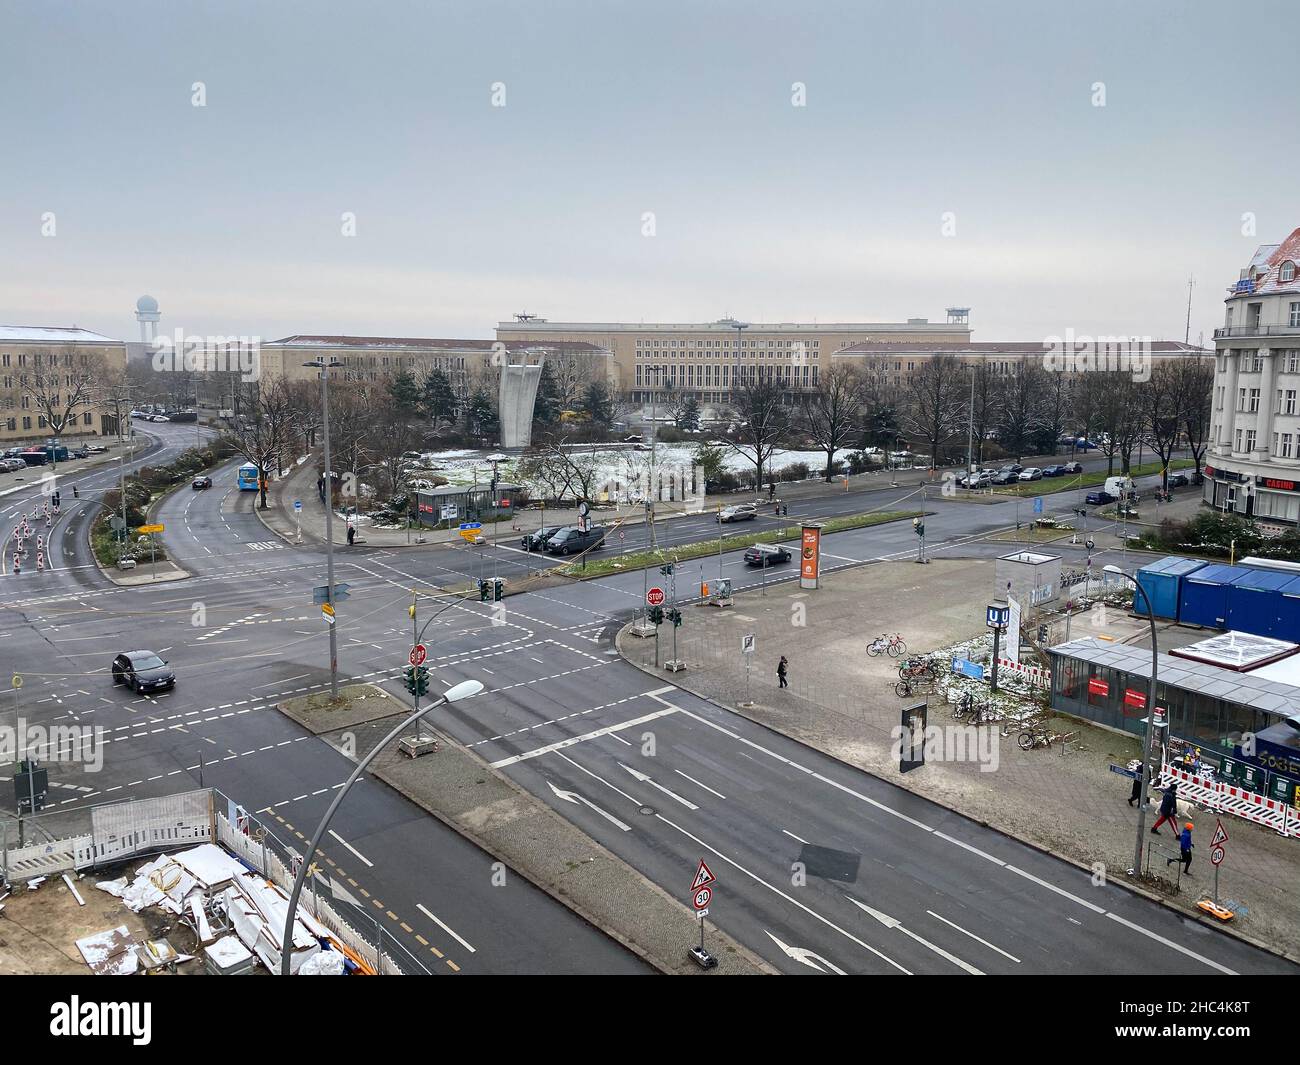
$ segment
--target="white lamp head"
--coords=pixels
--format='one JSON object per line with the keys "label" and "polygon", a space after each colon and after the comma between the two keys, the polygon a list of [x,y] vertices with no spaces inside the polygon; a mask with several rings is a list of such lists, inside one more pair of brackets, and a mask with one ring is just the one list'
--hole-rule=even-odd
{"label": "white lamp head", "polygon": [[444,694],[444,698],[447,702],[452,703],[473,697],[481,692],[484,686],[481,682],[474,680],[468,680],[455,685]]}

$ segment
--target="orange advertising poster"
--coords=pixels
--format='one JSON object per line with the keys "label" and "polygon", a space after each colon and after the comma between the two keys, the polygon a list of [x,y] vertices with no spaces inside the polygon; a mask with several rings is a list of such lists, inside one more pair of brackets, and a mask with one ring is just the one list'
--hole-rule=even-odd
{"label": "orange advertising poster", "polygon": [[801,565],[801,578],[817,579],[819,572],[820,528],[804,528],[802,536]]}

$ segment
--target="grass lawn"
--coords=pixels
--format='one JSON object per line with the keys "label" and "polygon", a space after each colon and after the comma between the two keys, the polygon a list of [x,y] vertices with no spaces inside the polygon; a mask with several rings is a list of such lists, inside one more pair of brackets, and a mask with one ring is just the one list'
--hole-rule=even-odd
{"label": "grass lawn", "polygon": [[[585,570],[580,561],[559,567],[557,571],[571,577],[588,578],[602,576],[617,572],[639,569],[652,564],[659,565],[672,560],[683,561],[719,553],[719,539],[712,539],[650,551],[643,551],[617,556],[600,557],[589,556]],[[838,517],[822,523],[823,534],[852,530],[920,516],[922,511],[890,511]],[[802,532],[801,525],[791,525],[779,529],[724,537],[720,546],[723,552],[744,549],[756,543],[773,543],[800,539]]]}
{"label": "grass lawn", "polygon": [[[1012,486],[995,486],[993,490],[995,495],[1014,497],[1036,496],[1100,486],[1104,484],[1108,476],[1120,476],[1121,474],[1107,474],[1104,470],[1076,475],[1068,478],[1049,478],[1038,481],[1026,482]],[[1160,473],[1162,466],[1160,461],[1133,466],[1128,475],[1134,478]],[[1194,464],[1191,459],[1175,459],[1168,465],[1171,471],[1193,468]]]}

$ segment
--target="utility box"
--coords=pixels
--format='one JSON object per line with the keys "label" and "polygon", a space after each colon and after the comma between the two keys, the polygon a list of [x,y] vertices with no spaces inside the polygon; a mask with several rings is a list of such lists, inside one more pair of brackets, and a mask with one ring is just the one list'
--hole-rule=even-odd
{"label": "utility box", "polygon": [[1060,598],[1062,560],[1060,556],[1028,551],[1022,551],[996,558],[995,567],[995,595],[1000,597],[1011,596],[1026,610],[1055,602]]}

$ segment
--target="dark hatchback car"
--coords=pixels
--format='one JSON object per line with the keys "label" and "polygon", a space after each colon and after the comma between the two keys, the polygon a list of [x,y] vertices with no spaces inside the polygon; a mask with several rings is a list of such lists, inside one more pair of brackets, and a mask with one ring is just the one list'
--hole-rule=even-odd
{"label": "dark hatchback car", "polygon": [[195,478],[192,483],[193,490],[201,490],[210,489],[213,483],[210,476],[201,476]]}
{"label": "dark hatchback car", "polygon": [[791,551],[778,545],[756,544],[747,549],[743,557],[746,564],[750,566],[766,567],[789,562],[792,557]]}
{"label": "dark hatchback car", "polygon": [[140,650],[120,654],[112,661],[111,672],[114,684],[125,684],[141,694],[174,687],[175,675],[166,662],[152,651]]}
{"label": "dark hatchback car", "polygon": [[1117,497],[1103,490],[1098,490],[1087,495],[1085,501],[1091,505],[1104,505],[1116,502]]}
{"label": "dark hatchback car", "polygon": [[531,533],[526,533],[521,539],[521,546],[523,550],[535,552],[544,550],[549,542],[564,527],[553,527],[547,528],[543,527]]}
{"label": "dark hatchback car", "polygon": [[1043,478],[1052,478],[1065,475],[1066,471],[1064,466],[1060,465],[1049,465],[1041,470]]}
{"label": "dark hatchback car", "polygon": [[1185,474],[1180,473],[1176,473],[1169,476],[1168,481],[1168,486],[1170,489],[1178,487],[1183,487],[1188,486],[1191,482],[1189,477]]}
{"label": "dark hatchback car", "polygon": [[560,528],[547,543],[546,549],[550,554],[567,555],[602,547],[608,530],[603,526],[591,526],[585,533],[574,526]]}
{"label": "dark hatchback car", "polygon": [[1017,483],[1019,479],[1019,470],[1013,467],[1006,467],[998,471],[993,475],[991,483],[995,485],[1006,485]]}

